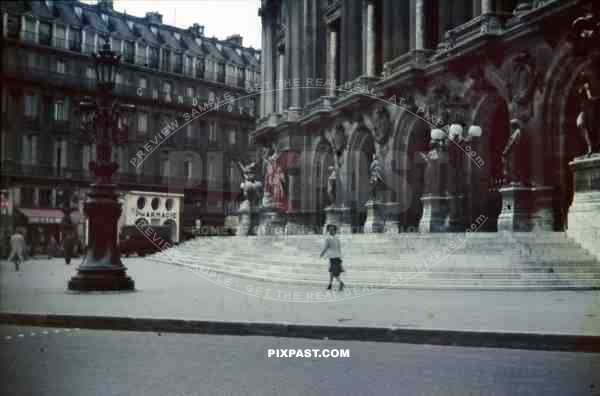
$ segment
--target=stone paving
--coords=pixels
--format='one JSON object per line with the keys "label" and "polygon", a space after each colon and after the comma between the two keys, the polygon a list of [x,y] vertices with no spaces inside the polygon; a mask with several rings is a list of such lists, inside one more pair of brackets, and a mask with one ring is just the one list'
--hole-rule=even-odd
{"label": "stone paving", "polygon": [[38,259],[26,261],[21,272],[15,272],[10,263],[2,261],[0,265],[0,311],[45,314],[58,314],[201,320],[275,322],[306,324],[400,327],[405,328],[600,335],[600,291],[523,291],[381,290],[356,289],[349,285],[344,292],[326,293],[327,271],[323,261],[323,287],[284,285],[234,278],[220,274],[200,274],[183,267],[153,262],[142,258],[130,258],[123,260],[136,284],[137,291],[132,293],[108,293],[76,294],[66,291],[67,281],[75,272],[80,259],[75,259],[69,267],[60,259]]}

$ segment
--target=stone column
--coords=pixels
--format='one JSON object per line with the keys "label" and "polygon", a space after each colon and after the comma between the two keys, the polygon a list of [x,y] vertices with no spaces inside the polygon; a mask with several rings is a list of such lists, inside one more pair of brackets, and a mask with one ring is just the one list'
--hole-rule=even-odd
{"label": "stone column", "polygon": [[366,8],[366,36],[367,40],[366,51],[366,75],[369,77],[375,76],[375,48],[376,44],[375,37],[375,6],[372,1],[367,1]]}
{"label": "stone column", "polygon": [[261,60],[261,65],[264,65],[264,69],[262,73],[263,86],[262,87],[263,91],[268,91],[262,93],[262,97],[264,109],[264,116],[275,112],[274,100],[275,98],[274,75],[274,71],[273,69],[276,61],[273,49],[273,28],[271,24],[270,16],[264,16],[263,20],[265,23],[265,39],[263,47],[263,52]]}
{"label": "stone column", "polygon": [[302,91],[301,87],[294,86],[294,79],[300,80],[300,85],[303,85],[302,78],[302,47],[303,41],[301,35],[302,21],[301,2],[297,1],[292,3],[290,30],[290,37],[289,41],[290,45],[290,53],[291,75],[289,78],[291,81],[290,104],[290,111],[295,112],[299,112],[301,107]]}
{"label": "stone column", "polygon": [[277,106],[277,112],[282,114],[286,107],[284,102],[285,100],[285,95],[284,84],[283,84],[285,76],[285,50],[281,49],[278,52],[278,65],[277,80],[276,78],[274,89],[277,89],[277,99],[278,97]]}
{"label": "stone column", "polygon": [[[337,45],[337,33],[334,29],[330,28],[328,32],[328,78],[332,81],[336,80],[336,76],[337,52],[338,52]],[[334,86],[329,88],[329,96],[336,96],[336,92]],[[338,85],[338,81],[337,83],[333,85]]]}
{"label": "stone column", "polygon": [[409,0],[411,1],[410,5],[411,23],[410,35],[411,49],[414,50],[423,50],[425,45],[425,25],[424,4],[424,0]]}
{"label": "stone column", "polygon": [[492,0],[481,0],[481,14],[484,14],[489,13],[493,11],[492,4]]}

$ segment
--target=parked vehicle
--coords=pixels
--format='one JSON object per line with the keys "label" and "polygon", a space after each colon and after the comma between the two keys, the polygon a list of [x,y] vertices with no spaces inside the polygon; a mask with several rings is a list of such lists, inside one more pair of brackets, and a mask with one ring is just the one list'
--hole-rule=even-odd
{"label": "parked vehicle", "polygon": [[155,253],[169,246],[173,245],[171,238],[171,227],[167,226],[147,226],[138,228],[137,226],[124,226],[121,230],[119,241],[119,245],[121,254],[128,258],[131,254],[136,254],[141,257],[146,255]]}

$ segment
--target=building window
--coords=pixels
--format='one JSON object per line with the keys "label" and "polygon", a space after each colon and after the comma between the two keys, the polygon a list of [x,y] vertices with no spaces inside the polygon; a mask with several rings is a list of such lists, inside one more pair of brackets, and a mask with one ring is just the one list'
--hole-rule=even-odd
{"label": "building window", "polygon": [[172,86],[170,82],[164,82],[163,85],[163,91],[164,97],[166,101],[171,101],[172,97],[171,98]]}
{"label": "building window", "polygon": [[208,181],[210,182],[214,180],[215,175],[215,171],[214,166],[215,166],[214,161],[212,161],[209,157],[207,169],[207,173]]}
{"label": "building window", "polygon": [[211,122],[209,125],[209,141],[211,142],[215,142],[217,139],[216,128],[216,124],[215,122]]}
{"label": "building window", "polygon": [[134,43],[130,41],[124,41],[123,52],[123,57],[125,62],[132,63],[134,62],[134,55],[135,57],[134,48]]}
{"label": "building window", "polygon": [[64,26],[56,25],[55,31],[54,44],[56,47],[61,48],[67,48],[66,37],[66,30]]}
{"label": "building window", "polygon": [[121,73],[117,72],[115,78],[115,84],[118,85],[122,85],[123,83],[123,75]]}
{"label": "building window", "polygon": [[159,53],[158,48],[154,47],[150,47],[149,56],[149,67],[154,68],[158,68],[159,58]]}
{"label": "building window", "polygon": [[43,22],[39,22],[39,44],[50,46],[52,41],[52,37],[51,35],[52,29],[52,25],[48,23]]}
{"label": "building window", "polygon": [[185,159],[183,164],[184,166],[184,174],[185,178],[190,179],[192,178],[192,161],[189,157]]}
{"label": "building window", "polygon": [[161,160],[161,177],[166,178],[168,178],[170,175],[169,169],[170,165],[169,163],[168,154],[164,154],[168,157]]}
{"label": "building window", "polygon": [[139,80],[139,87],[145,89],[147,88],[147,78],[143,77],[140,77]]}
{"label": "building window", "polygon": [[54,103],[54,120],[57,121],[65,121],[68,119],[67,116],[67,106],[66,102],[62,100],[59,100]]}
{"label": "building window", "polygon": [[173,210],[174,202],[172,198],[170,198],[166,200],[165,205],[166,210],[170,211]]}
{"label": "building window", "polygon": [[151,208],[156,211],[160,206],[160,199],[158,198],[153,198],[151,201]]}
{"label": "building window", "polygon": [[22,163],[33,165],[37,164],[37,136],[23,136],[22,145]]}
{"label": "building window", "polygon": [[233,129],[229,131],[229,143],[233,145],[236,144],[236,131],[237,130]]}
{"label": "building window", "polygon": [[79,52],[81,51],[82,41],[82,34],[80,29],[72,28],[71,28],[69,32],[69,48],[71,51],[75,51]]}
{"label": "building window", "polygon": [[138,131],[140,132],[144,132],[144,134],[147,130],[148,122],[148,114],[146,113],[139,113],[138,116]]}
{"label": "building window", "polygon": [[27,117],[36,117],[37,115],[37,99],[36,95],[28,94],[24,96],[24,115]]}
{"label": "building window", "polygon": [[193,125],[191,121],[186,127],[186,139],[189,143],[190,142],[193,140]]}
{"label": "building window", "polygon": [[36,41],[36,31],[35,33],[36,27],[36,23],[35,19],[28,17],[26,17],[25,24],[25,40],[30,41]]}
{"label": "building window", "polygon": [[38,192],[39,207],[47,208],[51,207],[51,201],[52,191],[49,189],[40,189]]}
{"label": "building window", "polygon": [[86,171],[89,170],[89,164],[91,160],[91,146],[89,145],[84,145],[82,148],[82,169]]}
{"label": "building window", "polygon": [[162,70],[170,71],[170,64],[171,60],[170,59],[171,55],[171,51],[169,49],[165,48],[163,48],[162,51],[162,64],[161,66]]}
{"label": "building window", "polygon": [[66,62],[62,61],[63,60],[58,60],[56,69],[57,73],[64,74],[66,73]]}
{"label": "building window", "polygon": [[54,169],[61,169],[67,167],[67,144],[66,140],[54,141]]}
{"label": "building window", "polygon": [[146,201],[145,197],[139,197],[137,200],[137,201],[136,205],[139,210],[143,210],[144,209],[146,205]]}
{"label": "building window", "polygon": [[112,38],[111,39],[111,49],[116,52],[120,53],[121,51],[121,46],[122,42],[120,39]]}
{"label": "building window", "polygon": [[20,192],[20,206],[23,207],[32,207],[34,204],[34,190],[31,188],[22,188]]}
{"label": "building window", "polygon": [[192,87],[187,87],[186,90],[186,96],[189,97],[194,97],[194,88]]}

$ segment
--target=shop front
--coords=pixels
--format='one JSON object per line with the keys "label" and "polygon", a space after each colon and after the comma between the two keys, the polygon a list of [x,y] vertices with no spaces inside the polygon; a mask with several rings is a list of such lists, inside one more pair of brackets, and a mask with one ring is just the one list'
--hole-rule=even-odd
{"label": "shop front", "polygon": [[[66,224],[63,210],[57,209],[23,208],[17,208],[15,212],[15,226],[25,230],[25,237],[30,255],[48,254],[48,249],[49,241],[53,236],[60,247],[66,233],[76,229],[81,220],[80,213],[76,211],[72,212],[70,218],[71,224]],[[79,241],[80,236],[76,234],[76,240]]]}
{"label": "shop front", "polygon": [[183,201],[183,194],[131,191],[122,196],[123,211],[119,223],[119,227],[135,225],[143,221],[151,226],[169,226],[171,231],[171,241],[177,243],[181,240],[182,215]]}

